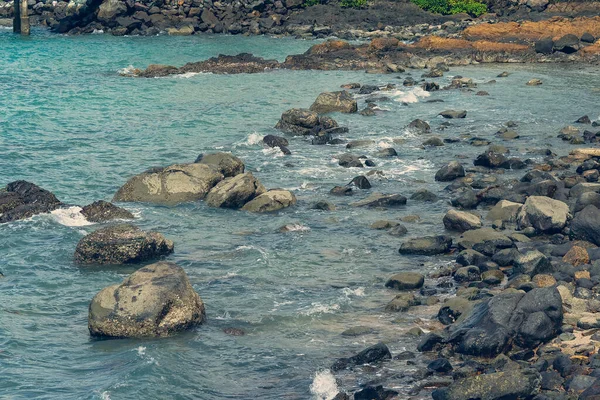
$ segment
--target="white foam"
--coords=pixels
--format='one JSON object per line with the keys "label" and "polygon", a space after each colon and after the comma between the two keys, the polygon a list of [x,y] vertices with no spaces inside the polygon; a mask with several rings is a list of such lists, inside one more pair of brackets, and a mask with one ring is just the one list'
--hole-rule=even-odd
{"label": "white foam", "polygon": [[244,144],[251,146],[256,145],[262,143],[262,142],[264,135],[261,134],[257,132],[254,132],[248,136]]}
{"label": "white foam", "polygon": [[311,230],[311,228],[307,226],[297,223],[291,223],[293,224],[289,224],[285,225],[285,230],[289,232],[306,232]]}
{"label": "white foam", "polygon": [[300,312],[300,314],[308,316],[316,314],[329,314],[334,313],[340,309],[340,304],[325,305],[317,302],[316,303],[312,303],[311,307],[304,311]]}
{"label": "white foam", "polygon": [[141,356],[141,357],[145,355],[146,347],[142,346],[140,346],[136,349],[139,356]]}
{"label": "white foam", "polygon": [[51,212],[52,217],[59,223],[66,226],[74,227],[78,227],[92,225],[93,223],[89,222],[81,212],[82,208],[77,206],[71,207],[58,209]]}
{"label": "white foam", "polygon": [[359,287],[355,289],[345,288],[343,288],[342,292],[347,296],[353,295],[359,297],[363,297],[365,294],[365,288],[363,287]]}
{"label": "white foam", "polygon": [[388,96],[393,98],[395,101],[403,103],[415,103],[419,102],[419,99],[429,97],[431,94],[420,87],[415,87],[408,91],[403,91],[398,89],[388,92]]}
{"label": "white foam", "polygon": [[105,391],[101,393],[100,398],[103,400],[111,400],[111,399],[110,395],[108,391]]}
{"label": "white foam", "polygon": [[132,65],[128,65],[130,66],[120,69],[117,71],[119,75],[128,76],[134,76],[135,74],[136,68]]}
{"label": "white foam", "polygon": [[178,74],[174,76],[177,78],[181,78],[186,79],[191,78],[195,76],[199,75],[202,73],[194,72],[186,72],[188,73]]}
{"label": "white foam", "polygon": [[310,390],[313,395],[313,398],[317,400],[330,400],[334,398],[339,393],[339,389],[335,378],[332,373],[328,370],[323,370],[316,373],[313,381],[310,386]]}
{"label": "white foam", "polygon": [[92,33],[90,34],[95,35],[104,34],[104,31],[101,29],[94,29]]}

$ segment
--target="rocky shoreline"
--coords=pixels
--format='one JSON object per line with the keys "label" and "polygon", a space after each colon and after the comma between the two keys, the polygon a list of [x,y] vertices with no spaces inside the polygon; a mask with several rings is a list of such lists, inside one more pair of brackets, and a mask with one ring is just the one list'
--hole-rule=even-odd
{"label": "rocky shoreline", "polygon": [[[409,202],[446,202],[449,209],[440,222],[446,234],[403,239],[397,250],[401,257],[427,257],[441,265],[449,265],[427,276],[416,271],[393,274],[385,284],[392,300],[380,307],[393,315],[424,306],[434,314],[431,322],[414,324],[406,334],[420,336],[419,346],[394,355],[384,342],[375,344],[360,352],[331,362],[331,373],[338,375],[358,369],[371,378],[353,393],[339,393],[335,399],[380,399],[432,397],[437,400],[494,399],[597,399],[600,395],[600,366],[597,350],[600,345],[600,175],[599,123],[584,115],[556,134],[567,145],[580,146],[561,158],[548,149],[524,160],[510,155],[511,142],[518,138],[518,122],[508,120],[496,135],[506,146],[475,138],[470,144],[486,148],[474,160],[440,160],[434,179],[443,191],[441,197],[422,188],[408,197],[398,193],[375,193],[348,206],[377,209],[400,209]],[[121,283],[102,289],[89,304],[89,334],[113,338],[166,336],[198,326],[206,320],[204,304],[179,266],[162,261],[140,268]],[[201,154],[195,161],[150,169],[129,179],[114,195],[113,202],[142,202],[170,206],[204,200],[208,206],[229,209],[233,212],[276,212],[297,205],[294,193],[280,189],[267,190],[253,174],[245,171],[244,161],[228,153]],[[330,196],[350,196],[357,190],[372,188],[369,179],[376,172],[376,158],[398,157],[394,148],[386,148],[371,157],[354,152],[369,143],[346,142],[337,136],[347,131],[327,113],[359,113],[356,95],[367,96],[367,108],[359,111],[366,118],[380,111],[375,107],[395,85],[365,85],[350,82],[339,91],[321,93],[310,107],[286,110],[274,127],[285,135],[302,137],[312,144],[339,146],[338,165],[362,172],[349,183],[331,188]],[[107,202],[96,202],[80,211],[90,221],[109,224],[84,237],[76,247],[73,259],[80,265],[144,263],[159,260],[174,251],[174,243],[157,232],[146,232],[118,220],[134,218],[130,212]],[[51,193],[28,182],[16,181],[0,192],[0,221],[9,222],[67,207]],[[428,71],[429,89],[475,92],[478,85],[466,77],[454,76],[450,85],[442,89],[435,79],[451,72],[446,64],[440,62]],[[416,118],[406,128],[423,138],[423,146],[452,145],[452,139],[433,134],[428,122]],[[409,231],[398,221],[380,220],[371,227],[397,237],[406,237]],[[263,138],[264,145],[291,154],[290,143],[284,136],[268,135]],[[470,110],[440,110],[438,114],[449,121],[465,119]],[[336,210],[333,203],[323,200],[307,206],[327,212]],[[414,368],[414,372],[400,374],[387,367],[391,363]],[[394,388],[399,381],[412,384],[410,393],[400,393]],[[518,179],[502,179],[505,171],[518,171]],[[369,331],[357,327],[346,335],[360,336]],[[263,62],[244,55],[247,65]],[[327,42],[321,49],[341,42]],[[422,84],[414,80],[404,85]],[[543,84],[532,80],[527,85]]]}

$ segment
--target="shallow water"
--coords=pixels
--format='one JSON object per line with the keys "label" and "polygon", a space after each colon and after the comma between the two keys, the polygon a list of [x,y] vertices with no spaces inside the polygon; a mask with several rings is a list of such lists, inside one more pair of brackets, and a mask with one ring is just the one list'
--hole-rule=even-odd
{"label": "shallow water", "polygon": [[[452,260],[399,256],[397,250],[402,240],[368,228],[373,221],[418,214],[422,222],[407,225],[410,237],[443,232],[441,217],[448,207],[445,201],[429,204],[410,202],[405,208],[387,211],[358,209],[346,206],[369,192],[349,198],[330,198],[328,190],[365,171],[340,168],[332,157],[346,150],[341,146],[313,146],[298,137],[290,140],[291,157],[261,146],[260,139],[271,132],[281,113],[291,107],[308,107],[320,92],[334,90],[344,83],[400,83],[408,74],[372,75],[356,72],[276,71],[268,74],[220,76],[211,74],[155,79],[120,78],[116,71],[129,66],[144,67],[151,63],[180,65],[224,53],[252,52],[256,55],[283,60],[286,55],[305,51],[313,42],[282,39],[217,36],[116,38],[109,36],[63,37],[36,31],[31,38],[22,38],[0,30],[0,186],[17,179],[30,180],[49,190],[65,203],[83,205],[99,199],[108,200],[129,177],[153,166],[193,161],[200,152],[231,151],[245,160],[247,167],[268,187],[283,187],[295,191],[299,205],[271,216],[208,208],[203,202],[170,208],[138,204],[123,205],[136,214],[139,227],[160,231],[176,243],[176,251],[169,259],[183,266],[206,304],[208,322],[196,330],[170,338],[157,340],[91,340],[87,330],[88,301],[103,287],[119,282],[135,268],[82,268],[73,264],[72,257],[77,241],[99,226],[85,224],[62,213],[0,226],[0,313],[0,396],[8,398],[121,399],[137,398],[216,399],[230,398],[307,399],[322,393],[325,399],[336,390],[336,383],[324,371],[337,357],[346,356],[384,339],[394,354],[406,348],[414,350],[414,340],[400,334],[418,317],[429,318],[431,311],[418,308],[406,314],[385,314],[382,307],[395,295],[382,287],[388,276],[401,270],[431,271]],[[495,139],[494,133],[506,120],[518,121],[521,139],[504,143],[515,157],[540,157],[526,151],[548,147],[563,155],[574,147],[555,139],[559,129],[585,114],[599,119],[600,75],[598,69],[574,66],[509,66],[456,67],[449,73],[472,77],[491,95],[484,97],[456,90],[435,92],[427,99],[442,99],[445,103],[401,103],[419,91],[385,93],[393,101],[378,103],[385,111],[374,117],[334,115],[340,124],[351,127],[345,139],[375,139],[376,146],[355,150],[357,154],[374,154],[378,148],[394,145],[400,156],[396,159],[374,159],[384,176],[370,180],[375,191],[409,195],[422,186],[443,196],[443,186],[432,179],[440,164],[461,155],[466,166],[485,149],[464,142],[436,148],[421,149],[423,139],[402,129],[414,118],[429,120],[435,133],[447,138],[466,134]],[[435,131],[443,121],[436,113],[452,108],[469,110],[468,116],[442,132]],[[359,325],[373,326],[375,333],[355,338],[340,337],[342,330]],[[310,205],[321,198],[338,204],[337,212],[311,211]],[[283,234],[277,228],[293,222],[311,228]],[[364,382],[359,375],[339,381],[345,390]],[[222,332],[223,327],[243,328],[247,335],[234,338]],[[495,84],[484,84],[505,69],[512,73]],[[543,86],[527,87],[524,82],[534,77],[543,79]],[[450,77],[435,79],[446,85]]]}

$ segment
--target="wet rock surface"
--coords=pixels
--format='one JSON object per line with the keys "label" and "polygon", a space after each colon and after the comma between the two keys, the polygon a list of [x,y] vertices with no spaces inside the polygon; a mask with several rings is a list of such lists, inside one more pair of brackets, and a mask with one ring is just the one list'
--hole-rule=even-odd
{"label": "wet rock surface", "polygon": [[0,190],[0,223],[4,223],[28,218],[41,213],[48,213],[59,208],[63,205],[54,194],[32,183],[24,181],[15,181],[8,184],[4,189]]}

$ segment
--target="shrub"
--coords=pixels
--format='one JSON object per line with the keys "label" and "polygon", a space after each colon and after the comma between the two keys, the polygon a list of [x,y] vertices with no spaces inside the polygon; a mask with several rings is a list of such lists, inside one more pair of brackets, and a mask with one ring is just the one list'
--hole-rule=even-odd
{"label": "shrub", "polygon": [[340,6],[344,8],[361,8],[366,6],[367,4],[367,0],[341,0],[340,2]]}
{"label": "shrub", "polygon": [[477,17],[487,12],[487,7],[486,5],[475,0],[413,0],[411,1],[424,10],[434,13],[449,15],[461,13],[467,13],[472,16]]}

